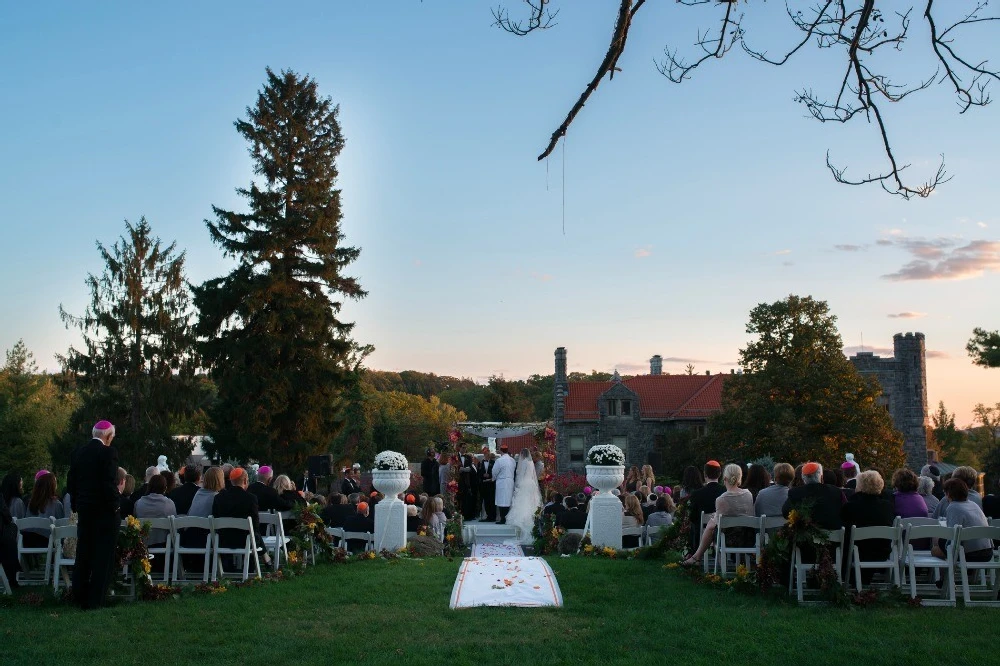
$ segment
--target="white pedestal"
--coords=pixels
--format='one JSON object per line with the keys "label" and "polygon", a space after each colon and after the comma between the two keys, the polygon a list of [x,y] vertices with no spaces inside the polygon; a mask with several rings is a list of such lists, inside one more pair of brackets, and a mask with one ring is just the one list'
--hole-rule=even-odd
{"label": "white pedestal", "polygon": [[609,546],[616,549],[621,549],[622,545],[623,514],[621,501],[609,493],[601,493],[592,500],[590,507],[591,529],[591,539],[594,546],[599,547]]}
{"label": "white pedestal", "polygon": [[397,551],[406,547],[406,511],[404,502],[396,499],[387,498],[375,505],[375,550]]}

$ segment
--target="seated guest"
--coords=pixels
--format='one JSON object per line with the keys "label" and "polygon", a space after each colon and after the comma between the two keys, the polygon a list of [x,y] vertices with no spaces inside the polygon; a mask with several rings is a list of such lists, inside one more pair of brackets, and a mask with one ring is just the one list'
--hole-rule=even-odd
{"label": "seated guest", "polygon": [[[727,490],[719,481],[722,470],[720,463],[714,460],[709,460],[703,468],[705,483],[702,487],[692,493],[687,503],[691,521],[696,528],[691,531],[691,548],[697,548],[699,540],[698,530],[701,524],[702,515],[715,513],[716,507],[716,499]],[[740,473],[742,479],[742,468]]]}
{"label": "seated guest", "polygon": [[[135,517],[141,520],[147,518],[162,518],[176,515],[176,508],[172,500],[164,495],[166,488],[166,481],[162,475],[157,474],[152,477],[147,486],[148,494],[142,497],[135,503],[134,512]],[[147,545],[153,546],[165,544],[169,531],[162,529],[152,529],[148,538]]]}
{"label": "seated guest", "polygon": [[329,495],[327,505],[321,512],[321,517],[326,527],[342,528],[347,517],[355,512],[355,508],[348,504],[348,498],[337,491]]}
{"label": "seated guest", "polygon": [[25,517],[26,508],[23,499],[23,480],[21,476],[13,472],[6,474],[0,486],[0,491],[11,515],[12,519],[19,519]]}
{"label": "seated guest", "polygon": [[430,530],[432,535],[439,535],[444,533],[445,525],[447,521],[445,510],[444,500],[439,495],[428,499],[423,509],[422,518],[424,524]]}
{"label": "seated guest", "polygon": [[[249,478],[246,470],[240,467],[235,467],[230,473],[230,486],[217,493],[213,501],[212,515],[217,518],[249,518],[252,526],[258,548],[264,548],[259,521],[259,513],[257,499],[254,495],[248,492]],[[240,548],[245,545],[246,533],[242,531],[230,529],[223,529],[218,531],[221,548]],[[265,551],[264,562],[270,564],[269,556]]]}
{"label": "seated guest", "polygon": [[[41,470],[36,476],[34,486],[27,507],[25,518],[37,517],[61,519],[70,515],[65,510],[57,494],[57,484],[55,475],[45,470]],[[25,547],[36,548],[44,548],[48,542],[50,528],[31,528],[22,532],[22,537]]]}
{"label": "seated guest", "polygon": [[[287,475],[279,475],[273,482],[272,487],[281,499],[291,504],[293,512],[297,512],[300,508],[306,505],[305,499],[295,490],[295,485]],[[283,519],[283,527],[285,534],[289,534],[294,530],[298,523],[297,518]]]}
{"label": "seated guest", "polygon": [[[688,559],[683,562],[683,566],[694,566],[698,565],[705,551],[713,543],[719,518],[725,516],[754,516],[754,505],[751,491],[740,487],[742,479],[742,469],[740,465],[730,464],[725,467],[722,475],[726,490],[715,499],[715,510],[701,537],[698,548]],[[732,545],[741,545],[746,539],[745,533],[747,528],[739,528],[738,532],[734,529],[732,535],[727,530],[726,537]]]}
{"label": "seated guest", "polygon": [[773,476],[774,484],[761,489],[757,494],[754,504],[755,516],[782,516],[782,507],[787,498],[790,484],[794,478],[794,469],[789,463],[777,463],[773,469]]}
{"label": "seated guest", "polygon": [[[967,466],[960,466],[954,470],[951,477],[962,480],[966,485],[968,497],[967,501],[974,503],[981,509],[982,507],[982,500],[981,496],[974,488],[978,480],[978,473],[974,468]],[[932,517],[938,519],[946,518],[946,514],[949,501],[946,495],[939,503],[937,507],[933,513]]]}
{"label": "seated guest", "polygon": [[224,489],[232,488],[231,476],[234,469],[233,465],[229,463],[224,463],[222,466],[223,477],[224,479]]}
{"label": "seated guest", "polygon": [[556,516],[566,509],[563,505],[564,499],[562,493],[554,492],[550,494],[551,502],[543,508],[543,515],[551,515]]}
{"label": "seated guest", "polygon": [[941,474],[939,468],[935,465],[926,465],[921,468],[920,475],[930,477],[935,485],[931,494],[940,501],[940,500],[944,498],[944,493],[942,485]]}
{"label": "seated guest", "polygon": [[665,494],[658,497],[653,511],[649,516],[646,522],[647,527],[650,532],[661,527],[671,525],[673,521],[673,515],[676,509],[671,497]]}
{"label": "seated guest", "polygon": [[[841,466],[842,473],[844,474],[844,490],[853,492],[856,488],[858,469],[856,465],[851,461],[845,461]],[[845,491],[845,497],[847,494]]]}
{"label": "seated guest", "polygon": [[[965,527],[988,527],[988,520],[980,507],[970,500],[970,492],[963,478],[953,477],[943,484],[946,500],[942,500],[940,504],[947,504],[946,519],[948,527],[960,526]],[[965,553],[966,561],[979,562],[991,561],[993,557],[993,542],[989,539],[979,539],[965,542]],[[941,539],[932,547],[932,554],[942,559],[946,559],[947,540]]]}
{"label": "seated guest", "polygon": [[894,508],[894,515],[904,518],[918,517],[923,518],[927,517],[929,512],[923,497],[918,492],[919,479],[913,471],[907,468],[900,468],[895,471],[892,477]]}
{"label": "seated guest", "polygon": [[[641,504],[637,498],[631,494],[623,496],[623,502],[624,512],[622,520],[622,528],[629,528],[642,527],[644,524],[644,517]],[[640,536],[623,536],[623,548],[634,548],[639,546]]]}
{"label": "seated guest", "polygon": [[988,519],[1000,518],[1000,495],[996,494],[996,490],[1000,488],[1000,477],[993,476],[991,479],[991,485],[995,490],[983,497],[983,510]]}
{"label": "seated guest", "polygon": [[928,510],[927,516],[931,518],[940,502],[940,500],[934,494],[934,479],[927,476],[920,476],[918,479],[918,493],[923,499]]}
{"label": "seated guest", "polygon": [[[842,523],[847,529],[844,538],[844,544],[850,544],[850,532],[853,527],[893,526],[895,518],[892,501],[883,497],[884,481],[878,471],[870,470],[861,473],[856,480],[855,492],[841,509]],[[865,540],[857,544],[859,555],[862,560],[884,560],[890,555],[891,543],[885,540]],[[862,573],[862,584],[868,584],[876,570],[866,568]],[[847,558],[843,560],[846,567]]]}
{"label": "seated guest", "polygon": [[584,529],[587,517],[585,512],[579,510],[577,499],[571,495],[564,498],[565,510],[557,514],[556,521],[556,525],[565,529]]}
{"label": "seated guest", "polygon": [[201,475],[196,465],[189,465],[182,468],[181,473],[182,484],[172,490],[167,490],[167,496],[174,502],[178,515],[188,515],[192,501],[199,489],[198,485]]}
{"label": "seated guest", "polygon": [[423,524],[418,514],[417,507],[413,504],[406,504],[406,531],[415,533],[418,532]]}
{"label": "seated guest", "polygon": [[273,472],[271,467],[265,465],[258,468],[257,480],[248,486],[248,492],[257,499],[258,511],[269,511],[280,512],[293,510],[295,502],[289,498],[281,496],[271,483]]}
{"label": "seated guest", "polygon": [[692,465],[685,468],[682,478],[682,481],[678,495],[679,499],[683,500],[687,498],[703,486],[703,481],[702,476],[697,467]]}
{"label": "seated guest", "polygon": [[760,491],[771,486],[771,476],[767,469],[762,465],[754,463],[749,466],[744,484],[744,488],[750,491],[755,502]]}
{"label": "seated guest", "polygon": [[[357,506],[354,514],[345,521],[344,532],[350,532],[373,533],[374,529],[373,519],[369,516],[369,505],[365,502],[360,502]],[[363,551],[365,547],[365,542],[357,539],[347,539],[347,547],[350,552],[354,553]]]}
{"label": "seated guest", "polygon": [[164,495],[169,495],[177,486],[177,477],[171,470],[163,470],[158,473],[163,477],[165,484],[165,490]]}
{"label": "seated guest", "polygon": [[782,508],[782,514],[786,519],[792,510],[802,511],[808,510],[813,521],[818,527],[828,530],[836,530],[842,527],[842,507],[846,500],[842,492],[839,488],[822,483],[823,475],[823,466],[815,462],[807,462],[801,467],[803,486],[790,488],[785,502]]}
{"label": "seated guest", "polygon": [[0,492],[0,564],[11,587],[15,589],[19,586],[16,575],[20,568],[17,549],[17,527],[12,523],[14,519],[8,508],[4,494]]}
{"label": "seated guest", "polygon": [[[187,515],[194,517],[208,517],[212,515],[214,500],[218,493],[225,487],[221,467],[213,466],[206,470],[202,482],[191,501]],[[200,528],[185,528],[181,534],[181,546],[191,548],[197,548],[204,547],[209,534],[208,530]],[[183,564],[186,572],[194,573],[201,572],[204,564],[204,558],[198,554],[183,555]]]}
{"label": "seated guest", "polygon": [[134,504],[137,500],[148,492],[148,483],[152,477],[159,474],[159,469],[155,465],[146,468],[144,478],[144,483],[132,493],[131,498]]}
{"label": "seated guest", "polygon": [[[127,516],[134,515],[134,502],[130,499],[131,492],[128,485],[130,477],[125,469],[119,467],[116,478],[117,486],[119,489],[119,516],[123,519]],[[132,490],[134,490],[135,479],[132,477]]]}

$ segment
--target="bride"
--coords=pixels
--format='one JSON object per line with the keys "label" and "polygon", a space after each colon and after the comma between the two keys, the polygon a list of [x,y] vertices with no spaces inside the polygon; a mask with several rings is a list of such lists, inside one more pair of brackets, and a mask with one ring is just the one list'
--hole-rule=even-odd
{"label": "bride", "polygon": [[515,484],[510,510],[506,518],[507,524],[517,526],[520,530],[522,544],[527,544],[533,542],[532,531],[536,511],[542,505],[540,492],[537,479],[534,462],[528,449],[522,449],[519,455],[516,471]]}

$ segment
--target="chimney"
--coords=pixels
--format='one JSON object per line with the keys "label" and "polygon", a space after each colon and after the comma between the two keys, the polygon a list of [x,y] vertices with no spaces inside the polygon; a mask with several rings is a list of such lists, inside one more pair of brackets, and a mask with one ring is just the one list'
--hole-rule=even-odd
{"label": "chimney", "polygon": [[662,356],[657,354],[653,356],[650,360],[650,374],[655,376],[662,375]]}
{"label": "chimney", "polygon": [[565,347],[558,347],[555,351],[555,370],[554,381],[556,386],[565,386],[567,382],[567,353]]}
{"label": "chimney", "polygon": [[710,370],[706,370],[705,373],[706,376],[710,376],[711,373]]}

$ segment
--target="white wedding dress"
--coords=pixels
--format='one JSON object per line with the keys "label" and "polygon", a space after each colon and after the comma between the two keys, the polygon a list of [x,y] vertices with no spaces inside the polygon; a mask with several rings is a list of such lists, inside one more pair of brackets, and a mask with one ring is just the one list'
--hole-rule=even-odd
{"label": "white wedding dress", "polygon": [[515,484],[510,511],[506,518],[507,524],[517,526],[520,530],[522,544],[529,544],[533,541],[532,530],[536,511],[542,504],[534,463],[530,456],[519,458],[516,471]]}

